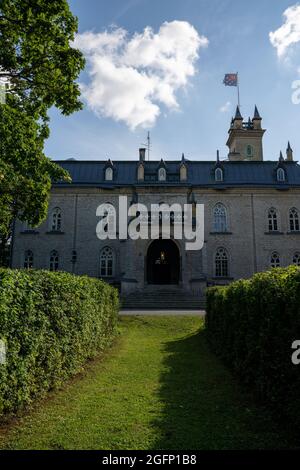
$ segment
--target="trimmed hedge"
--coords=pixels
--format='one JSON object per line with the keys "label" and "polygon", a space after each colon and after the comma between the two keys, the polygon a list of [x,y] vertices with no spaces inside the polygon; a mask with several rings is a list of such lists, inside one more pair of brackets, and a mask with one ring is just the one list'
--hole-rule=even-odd
{"label": "trimmed hedge", "polygon": [[47,391],[60,385],[68,378],[80,371],[85,362],[107,346],[115,334],[119,303],[117,290],[97,279],[60,272],[25,270],[12,270],[0,269],[0,339],[4,341],[6,346],[6,364],[0,364],[0,414],[16,411],[31,403],[35,398],[40,397]]}
{"label": "trimmed hedge", "polygon": [[227,287],[214,287],[207,290],[207,310],[206,323],[208,339],[212,348],[250,389],[254,390],[258,397],[272,409],[281,410],[286,416],[298,414],[297,403],[299,408],[300,372],[300,366],[293,365],[291,359],[293,351],[291,347],[294,340],[300,340],[300,269],[294,266],[284,269],[274,269],[270,271],[254,275],[250,280],[241,280],[233,283]]}

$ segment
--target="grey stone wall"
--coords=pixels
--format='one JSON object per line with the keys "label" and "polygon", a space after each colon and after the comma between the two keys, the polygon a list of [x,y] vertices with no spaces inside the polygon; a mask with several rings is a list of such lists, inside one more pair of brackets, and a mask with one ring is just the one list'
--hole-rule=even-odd
{"label": "grey stone wall", "polygon": [[[300,251],[300,234],[289,234],[289,209],[293,207],[300,209],[300,190],[294,189],[283,191],[271,189],[230,189],[219,191],[211,189],[193,189],[196,203],[203,203],[205,207],[205,244],[201,251],[184,251],[184,241],[177,241],[180,250],[182,271],[180,284],[183,289],[199,292],[208,281],[226,283],[233,279],[250,277],[254,272],[266,270],[270,267],[270,258],[273,251],[280,253],[281,266],[291,265],[295,251]],[[59,253],[60,269],[79,274],[85,274],[96,277],[100,277],[100,252],[103,247],[110,246],[114,252],[114,275],[111,281],[122,282],[122,288],[126,291],[142,290],[146,287],[145,263],[150,240],[99,240],[96,235],[96,226],[99,219],[96,215],[96,210],[99,204],[109,202],[118,207],[118,194],[127,195],[129,205],[133,198],[133,192],[131,188],[105,190],[94,188],[70,188],[52,188],[49,213],[56,207],[60,207],[62,211],[62,226],[61,233],[51,233],[48,218],[35,232],[23,230],[25,225],[18,221],[15,226],[13,248],[12,266],[16,268],[24,266],[24,254],[26,250],[32,250],[34,255],[34,267],[48,269],[50,253],[53,249]],[[147,204],[164,202],[170,204],[177,202],[183,204],[187,202],[188,188],[164,188],[158,193],[156,188],[138,188],[138,202]],[[225,247],[229,256],[229,279],[215,280],[214,257],[218,247]],[[218,234],[213,232],[213,207],[220,202],[226,207],[228,216],[228,234]],[[267,215],[269,207],[276,207],[279,218],[279,234],[268,234]],[[72,264],[72,249],[77,251],[77,262]]]}

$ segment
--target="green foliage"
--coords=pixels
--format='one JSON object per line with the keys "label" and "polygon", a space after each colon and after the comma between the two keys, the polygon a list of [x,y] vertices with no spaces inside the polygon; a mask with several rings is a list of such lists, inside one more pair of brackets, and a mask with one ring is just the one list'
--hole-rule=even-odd
{"label": "green foliage", "polygon": [[209,349],[205,337],[203,319],[198,316],[187,315],[125,316],[121,315],[119,325],[120,336],[106,355],[90,363],[85,373],[51,396],[51,400],[45,400],[39,406],[8,427],[3,425],[0,431],[0,449],[31,450],[105,449],[122,450],[139,449],[176,450],[274,449],[295,448],[300,442],[294,442],[292,433],[274,425],[274,421],[265,408],[253,403],[252,397],[241,388],[221,362]]}
{"label": "green foliage", "polygon": [[102,281],[84,276],[75,276],[68,273],[27,270],[2,270],[0,272],[0,338],[5,342],[7,349],[7,357],[6,364],[0,365],[0,413],[13,412],[29,404],[37,397],[41,396],[47,391],[58,386],[69,377],[80,371],[84,363],[105,347],[114,335],[118,312],[118,295],[116,290]]}
{"label": "green foliage", "polygon": [[299,367],[292,364],[291,357],[293,351],[291,347],[294,340],[300,339],[300,269],[294,266],[284,269],[273,269],[267,272],[257,274],[249,280],[240,280],[227,287],[207,289],[207,310],[206,325],[209,342],[216,353],[221,356],[243,382],[256,392],[257,396],[277,411],[280,409],[286,416],[295,413],[296,403],[300,382]]}
{"label": "green foliage", "polygon": [[78,28],[77,18],[72,15],[67,0],[52,0],[48,2],[44,0],[0,0],[0,66],[12,86],[14,103],[26,108],[33,117],[46,117],[47,110],[54,105],[65,114],[69,114],[81,108],[79,86],[75,81],[84,66],[84,60],[80,51],[70,45]]}
{"label": "green foliage", "polygon": [[33,225],[39,225],[46,217],[51,180],[70,179],[67,173],[47,158],[43,152],[44,141],[49,135],[48,120],[48,111],[53,105],[66,115],[81,109],[79,85],[76,80],[84,66],[84,59],[80,51],[72,47],[72,41],[77,30],[77,18],[73,16],[66,0],[54,0],[47,2],[43,0],[0,0],[0,67],[1,77],[6,79],[9,87],[5,97],[5,103],[0,102],[0,265],[2,258],[1,247],[5,246],[12,231],[13,220],[17,217]]}
{"label": "green foliage", "polygon": [[44,139],[41,135],[40,125],[32,117],[28,116],[26,112],[16,109],[4,104],[0,106],[0,131],[1,141],[0,176],[0,233],[5,234],[9,231],[11,219],[17,216],[21,220],[27,221],[32,225],[38,225],[46,217],[51,180],[68,179],[68,174],[44,155],[43,150]]}

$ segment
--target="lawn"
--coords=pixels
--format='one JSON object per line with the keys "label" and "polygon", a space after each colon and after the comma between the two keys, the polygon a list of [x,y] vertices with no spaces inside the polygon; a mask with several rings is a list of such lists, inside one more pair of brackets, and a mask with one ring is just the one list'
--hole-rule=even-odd
{"label": "lawn", "polygon": [[8,425],[1,426],[0,434],[0,448],[6,449],[226,449],[261,448],[278,448],[287,446],[282,436],[263,410],[254,405],[250,397],[236,382],[220,361],[209,350],[206,342],[202,318],[189,316],[157,317],[122,317],[120,321],[120,334],[111,349],[102,356],[88,364],[85,372],[65,385],[63,389],[49,394],[48,398],[36,405],[34,409]]}

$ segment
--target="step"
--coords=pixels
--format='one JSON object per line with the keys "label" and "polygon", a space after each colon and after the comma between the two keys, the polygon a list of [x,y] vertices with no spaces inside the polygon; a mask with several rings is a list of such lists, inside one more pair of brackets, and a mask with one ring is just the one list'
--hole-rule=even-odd
{"label": "step", "polygon": [[174,310],[178,309],[182,310],[183,309],[204,310],[206,305],[205,298],[201,296],[189,295],[188,292],[172,290],[172,292],[164,290],[157,292],[141,292],[131,293],[127,295],[123,295],[121,298],[121,302],[122,308],[131,309],[161,309],[165,310],[170,309]]}
{"label": "step", "polygon": [[198,309],[205,310],[205,305],[198,304],[180,303],[173,304],[155,303],[146,303],[142,304],[132,303],[127,303],[125,302],[120,305],[124,308],[138,308],[142,309],[146,308],[177,309],[185,309],[183,308]]}

